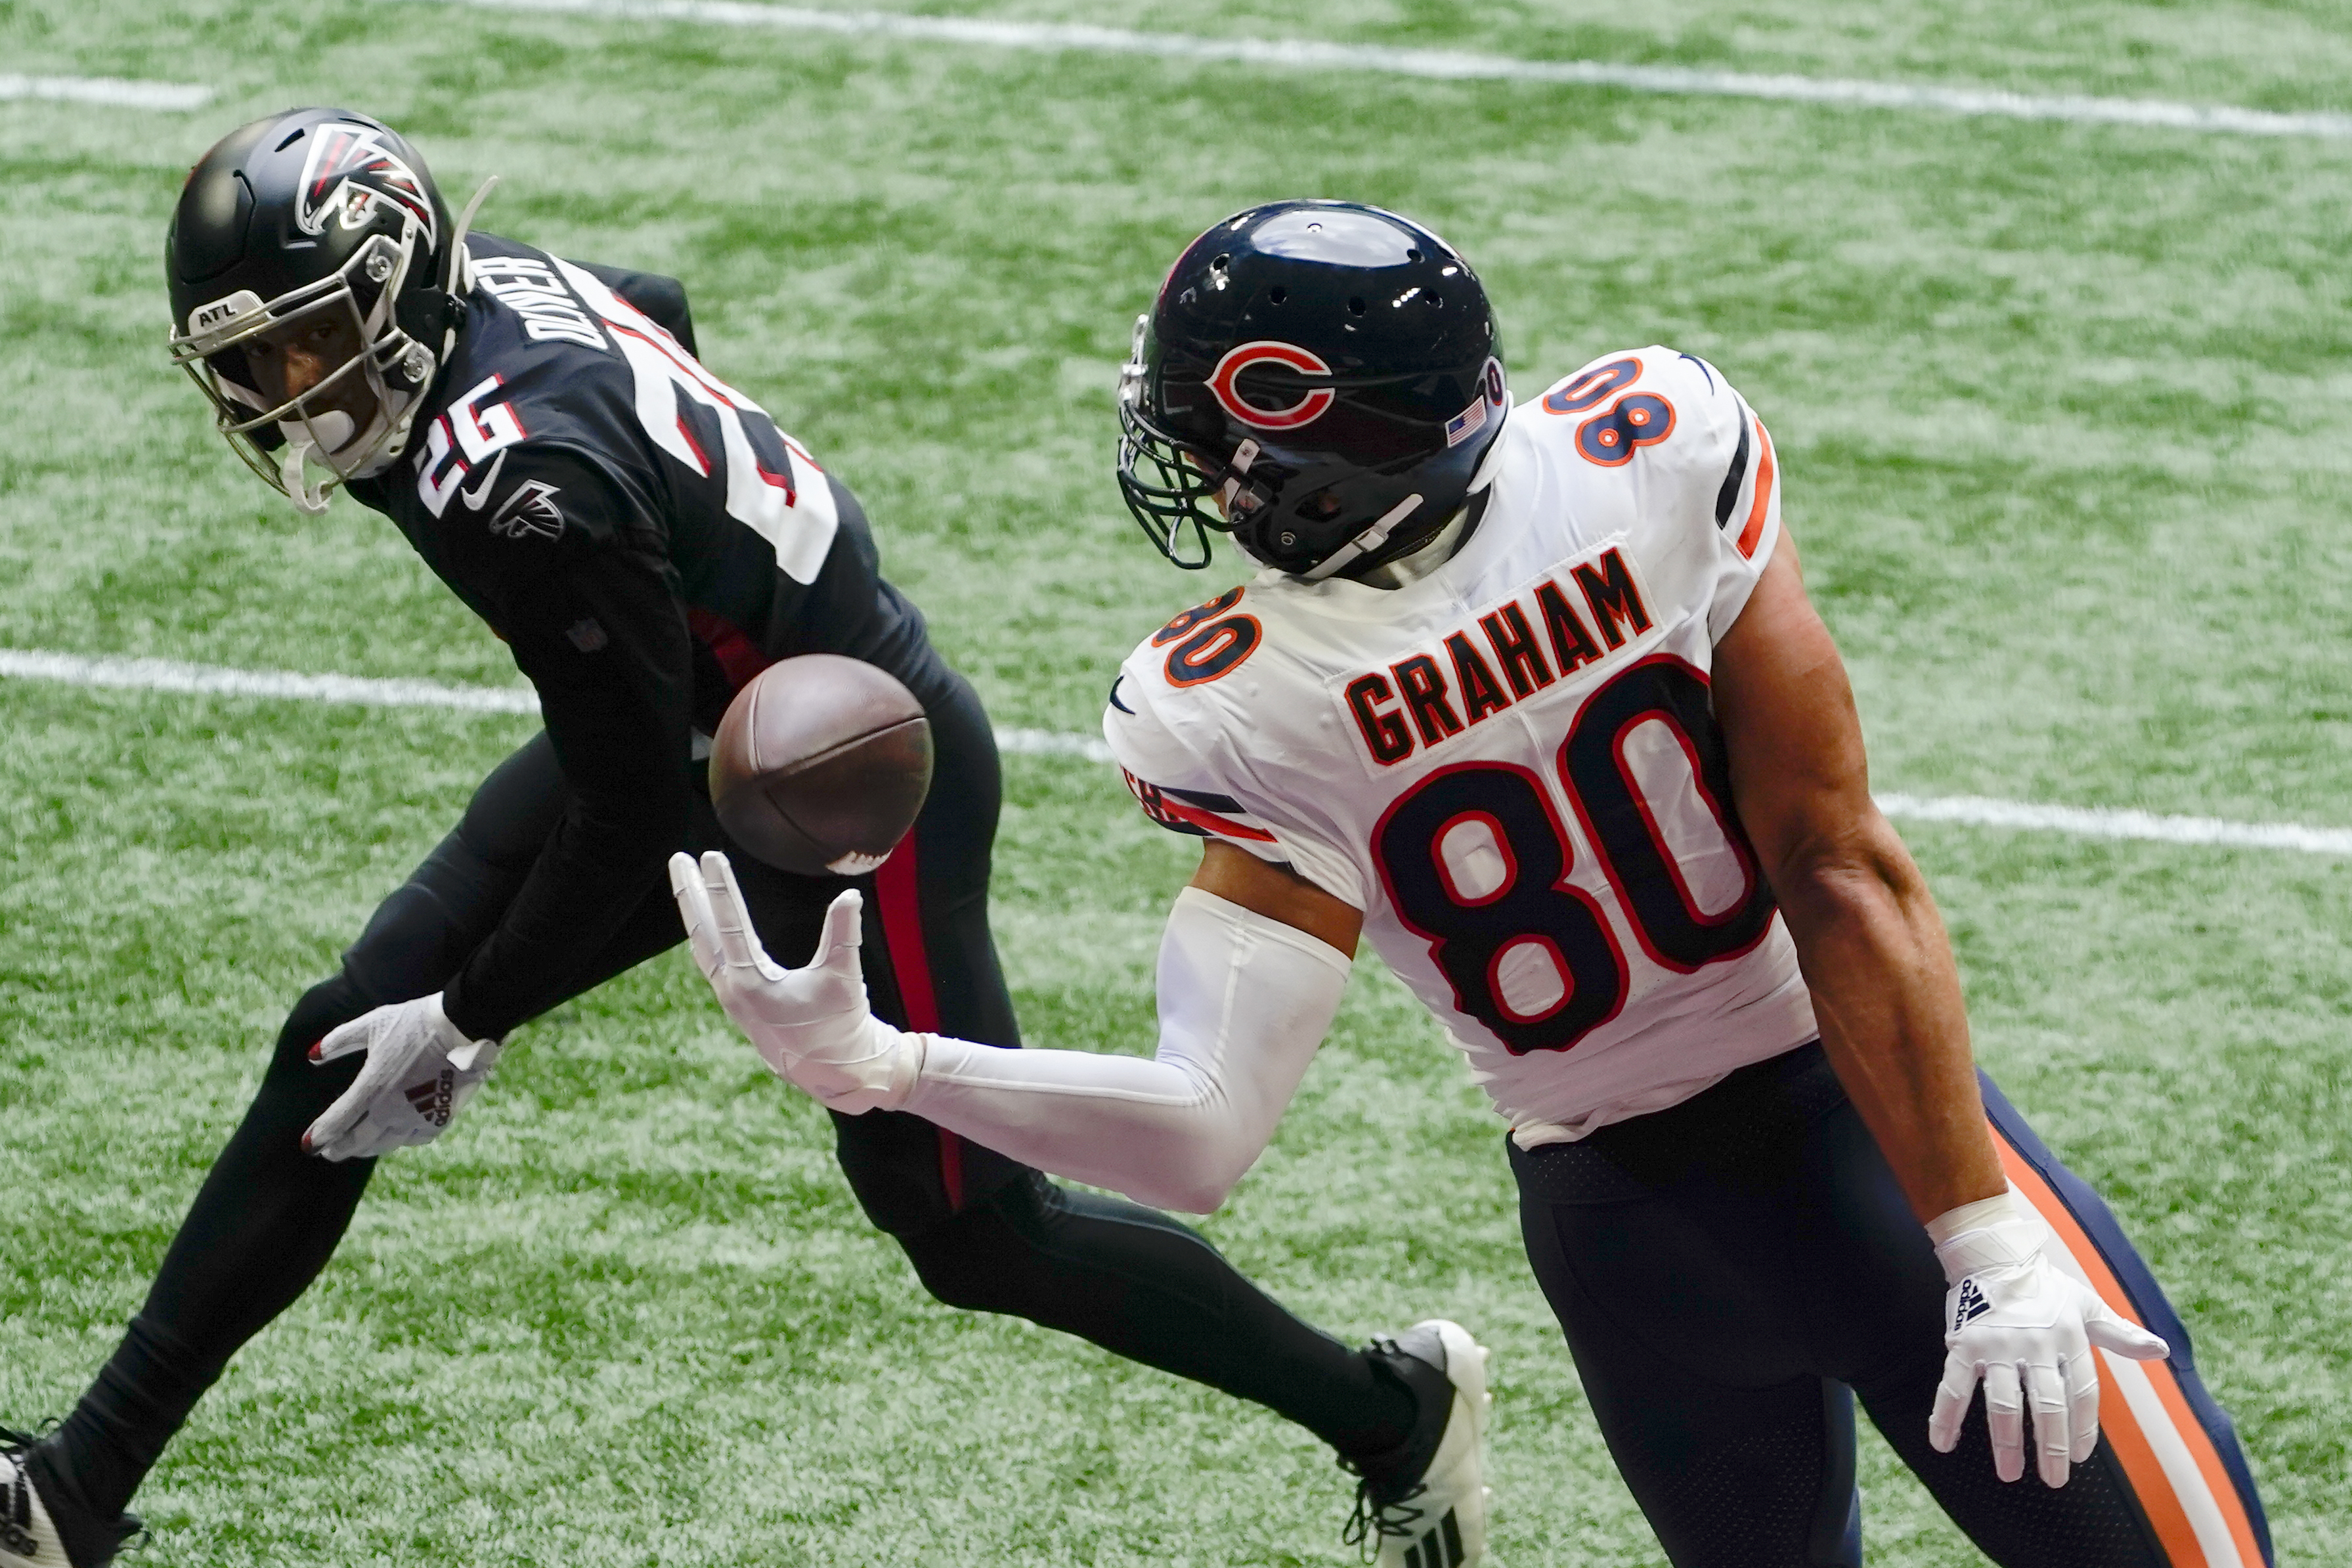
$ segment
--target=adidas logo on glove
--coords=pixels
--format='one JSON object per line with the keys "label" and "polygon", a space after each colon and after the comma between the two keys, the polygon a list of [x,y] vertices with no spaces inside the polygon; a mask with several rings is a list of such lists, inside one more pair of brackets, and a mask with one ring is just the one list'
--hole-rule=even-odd
{"label": "adidas logo on glove", "polygon": [[1985,1298],[1973,1277],[1961,1281],[1954,1303],[1954,1319],[1950,1331],[1957,1332],[1969,1322],[1991,1310],[1991,1303]]}
{"label": "adidas logo on glove", "polygon": [[434,1079],[412,1085],[404,1091],[409,1102],[418,1114],[437,1128],[446,1128],[454,1113],[454,1092],[456,1074],[453,1069],[445,1068]]}

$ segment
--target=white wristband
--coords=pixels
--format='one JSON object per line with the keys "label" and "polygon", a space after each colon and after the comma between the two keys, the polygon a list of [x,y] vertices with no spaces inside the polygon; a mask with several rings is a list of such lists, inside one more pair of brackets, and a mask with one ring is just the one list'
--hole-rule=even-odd
{"label": "white wristband", "polygon": [[2051,1235],[2046,1224],[2013,1186],[1999,1195],[1958,1206],[1927,1222],[1927,1229],[1948,1284],[1956,1285],[1968,1276],[1987,1268],[2022,1266],[2041,1251]]}
{"label": "white wristband", "polygon": [[2007,1219],[2026,1217],[2019,1193],[2012,1186],[1993,1196],[1958,1206],[1927,1222],[1926,1227],[1932,1242],[1939,1248],[1968,1230],[1983,1228]]}

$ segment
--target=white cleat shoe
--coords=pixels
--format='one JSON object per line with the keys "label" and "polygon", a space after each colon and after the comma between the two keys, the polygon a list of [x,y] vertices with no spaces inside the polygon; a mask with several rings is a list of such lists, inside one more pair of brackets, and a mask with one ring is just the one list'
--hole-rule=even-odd
{"label": "white cleat shoe", "polygon": [[23,1450],[0,1450],[0,1568],[73,1568],[61,1539],[22,1463]]}
{"label": "white cleat shoe", "polygon": [[1379,1345],[1381,1350],[1410,1356],[1444,1373],[1454,1393],[1438,1447],[1420,1477],[1391,1490],[1364,1483],[1360,1489],[1357,1513],[1346,1537],[1351,1543],[1376,1544],[1378,1568],[1475,1568],[1485,1561],[1490,1491],[1484,1480],[1486,1427],[1492,1399],[1486,1383],[1487,1351],[1459,1325],[1444,1320],[1429,1320]]}
{"label": "white cleat shoe", "polygon": [[28,1469],[26,1457],[35,1439],[25,1434],[0,1426],[0,1568],[102,1568],[142,1527],[135,1516],[125,1514],[111,1523],[83,1531],[79,1558],[68,1549],[66,1540]]}

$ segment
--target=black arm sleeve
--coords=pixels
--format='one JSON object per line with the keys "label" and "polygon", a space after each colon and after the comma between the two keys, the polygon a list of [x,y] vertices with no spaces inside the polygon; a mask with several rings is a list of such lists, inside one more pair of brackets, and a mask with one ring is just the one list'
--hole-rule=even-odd
{"label": "black arm sleeve", "polygon": [[[693,647],[673,571],[660,553],[637,538],[608,534],[541,559],[545,567],[502,594],[499,626],[540,696],[544,721],[570,791],[566,809],[499,926],[471,957],[444,994],[447,1016],[469,1038],[500,1036],[564,995],[572,974],[607,942],[662,878],[667,856],[683,842],[693,800],[688,773]],[[563,486],[566,501],[589,487]]]}

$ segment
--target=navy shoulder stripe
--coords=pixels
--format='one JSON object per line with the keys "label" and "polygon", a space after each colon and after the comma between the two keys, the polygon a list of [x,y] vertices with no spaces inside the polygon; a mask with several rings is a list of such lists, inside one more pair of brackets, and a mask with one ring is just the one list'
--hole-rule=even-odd
{"label": "navy shoulder stripe", "polygon": [[1228,795],[1208,792],[1180,789],[1168,786],[1160,786],[1164,794],[1176,797],[1189,804],[1216,812],[1242,814],[1244,810],[1237,800]]}
{"label": "navy shoulder stripe", "polygon": [[1746,476],[1750,452],[1749,417],[1743,403],[1739,407],[1739,437],[1728,471],[1716,500],[1715,513],[1719,529],[1727,523]]}

